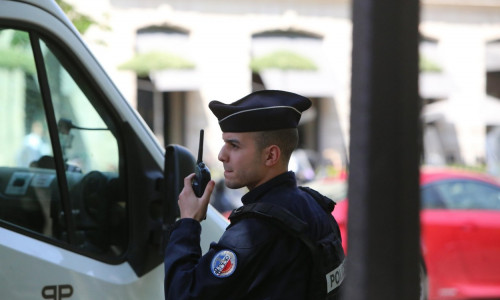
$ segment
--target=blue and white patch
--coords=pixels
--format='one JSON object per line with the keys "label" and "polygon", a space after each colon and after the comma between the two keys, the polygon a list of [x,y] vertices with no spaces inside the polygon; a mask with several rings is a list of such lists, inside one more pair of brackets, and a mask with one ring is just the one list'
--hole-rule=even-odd
{"label": "blue and white patch", "polygon": [[233,274],[236,269],[237,265],[237,260],[236,256],[234,252],[229,250],[221,250],[214,256],[211,262],[211,270],[213,275],[220,278],[224,278],[229,276]]}

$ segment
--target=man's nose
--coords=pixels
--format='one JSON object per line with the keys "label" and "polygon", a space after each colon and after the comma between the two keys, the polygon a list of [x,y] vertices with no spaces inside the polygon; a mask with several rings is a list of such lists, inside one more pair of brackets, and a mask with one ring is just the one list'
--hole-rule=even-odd
{"label": "man's nose", "polygon": [[218,155],[218,160],[222,162],[226,161],[226,156],[224,152],[224,147],[222,147]]}

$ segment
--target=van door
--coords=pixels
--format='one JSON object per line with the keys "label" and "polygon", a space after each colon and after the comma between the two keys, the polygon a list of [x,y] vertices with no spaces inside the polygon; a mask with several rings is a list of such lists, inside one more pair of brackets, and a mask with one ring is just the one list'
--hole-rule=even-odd
{"label": "van door", "polygon": [[[162,222],[165,212],[162,208],[166,194],[163,174],[164,152],[139,116],[124,99],[85,46],[78,34],[55,3],[49,0],[33,1],[0,1],[0,271],[0,294],[6,299],[158,299],[163,297],[163,274]],[[203,225],[202,248],[206,252],[210,242],[219,238],[228,223],[210,207]]]}
{"label": "van door", "polygon": [[[145,296],[143,285],[151,296],[162,296],[162,275],[144,285],[138,278],[155,267],[161,274],[161,256],[157,254],[151,266],[144,265],[144,255],[130,248],[145,238],[131,237],[131,233],[138,234],[133,228],[129,214],[131,207],[129,199],[134,192],[132,186],[127,184],[129,171],[125,151],[128,142],[122,136],[125,129],[113,111],[80,72],[77,67],[55,42],[37,32],[14,27],[10,28],[2,27],[0,31],[0,48],[2,52],[0,64],[0,141],[0,218],[2,242],[0,249],[2,275],[1,294],[8,299],[84,299],[106,297],[126,299]],[[135,271],[130,260],[138,260],[140,255],[143,262]],[[161,178],[161,170],[158,166],[158,178]],[[144,193],[144,201],[148,200],[148,193]]]}

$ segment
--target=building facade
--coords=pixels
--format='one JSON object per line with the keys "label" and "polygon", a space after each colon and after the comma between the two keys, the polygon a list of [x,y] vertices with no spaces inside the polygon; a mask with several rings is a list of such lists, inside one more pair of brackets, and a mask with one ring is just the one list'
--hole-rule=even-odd
{"label": "building facade", "polygon": [[[217,120],[208,109],[208,102],[213,100],[232,102],[257,89],[285,89],[312,98],[313,107],[303,116],[300,131],[302,140],[301,147],[325,157],[336,165],[345,165],[349,139],[350,90],[352,38],[351,2],[342,0],[275,1],[253,0],[230,1],[224,0],[98,0],[74,2],[78,10],[93,17],[98,23],[108,25],[109,31],[93,25],[85,35],[89,45],[127,98],[140,112],[161,141],[182,144],[196,152],[199,128],[205,129],[205,160],[217,172],[217,154],[222,142]],[[428,164],[457,164],[474,165],[486,163],[500,136],[499,74],[500,69],[500,0],[428,0],[421,3],[421,60],[431,64],[421,68],[420,85],[424,134],[424,162]],[[160,53],[169,63],[162,69],[156,70],[154,65],[142,73],[125,64],[143,55],[138,65],[146,65],[150,53]]]}

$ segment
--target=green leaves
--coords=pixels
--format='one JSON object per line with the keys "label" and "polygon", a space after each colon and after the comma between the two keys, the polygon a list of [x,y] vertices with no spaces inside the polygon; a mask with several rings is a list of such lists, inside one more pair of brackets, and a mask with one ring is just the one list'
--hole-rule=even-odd
{"label": "green leaves", "polygon": [[35,66],[33,57],[29,51],[21,50],[22,49],[17,50],[8,48],[9,49],[0,49],[0,68],[12,69],[19,68],[28,73],[35,73]]}
{"label": "green leaves", "polygon": [[260,57],[254,58],[251,62],[250,67],[253,72],[259,72],[266,69],[295,70],[317,70],[317,67],[313,61],[308,58],[294,52],[286,50],[279,50]]}
{"label": "green leaves", "polygon": [[77,29],[81,34],[84,34],[90,26],[94,24],[98,25],[96,21],[89,16],[81,13],[77,12],[73,5],[70,4],[62,0],[56,0],[56,2],[61,8],[72,22]]}
{"label": "green leaves", "polygon": [[429,59],[422,55],[420,55],[419,66],[420,71],[423,72],[435,72],[437,73],[442,72],[442,69],[440,65],[430,59]]}
{"label": "green leaves", "polygon": [[124,70],[131,70],[137,73],[138,76],[146,76],[152,71],[156,71],[168,69],[195,69],[195,64],[188,60],[180,56],[171,53],[158,51],[152,51],[145,53],[140,53],[128,61],[119,66],[119,69]]}

